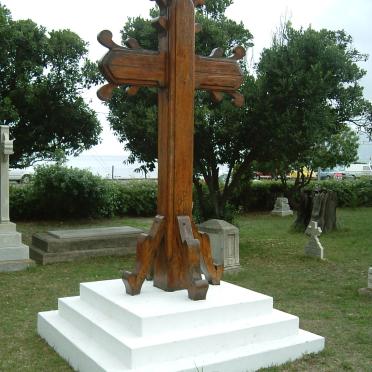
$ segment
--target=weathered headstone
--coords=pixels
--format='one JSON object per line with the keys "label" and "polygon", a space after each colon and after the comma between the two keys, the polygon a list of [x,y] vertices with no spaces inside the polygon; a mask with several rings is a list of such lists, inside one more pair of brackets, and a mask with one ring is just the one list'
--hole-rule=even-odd
{"label": "weathered headstone", "polygon": [[0,126],[0,201],[1,205],[0,210],[0,272],[11,271],[16,271],[25,269],[34,263],[29,258],[29,251],[28,246],[22,244],[21,235],[20,233],[16,231],[16,225],[10,222],[9,215],[9,155],[13,154],[13,140],[9,139],[9,126]]}
{"label": "weathered headstone", "polygon": [[321,229],[315,221],[311,221],[308,227],[305,232],[306,234],[310,236],[310,240],[309,241],[305,247],[305,255],[315,257],[317,257],[321,259],[324,259],[324,250],[319,240],[319,236],[321,235],[322,231]]}
{"label": "weathered headstone", "polygon": [[293,215],[293,211],[290,208],[289,203],[287,198],[283,197],[278,197],[276,200],[274,207],[274,208],[271,212],[272,215],[282,216],[282,217],[286,216]]}
{"label": "weathered headstone", "polygon": [[218,265],[223,265],[225,271],[230,271],[240,269],[239,258],[239,229],[233,225],[223,220],[215,219],[211,219],[199,225],[199,230],[208,234],[211,244],[213,261]]}
{"label": "weathered headstone", "polygon": [[359,289],[359,294],[364,295],[371,296],[372,298],[372,267],[370,267],[368,271],[368,275],[367,286],[368,287]]}
{"label": "weathered headstone", "polygon": [[42,265],[61,262],[73,261],[85,258],[103,256],[121,256],[135,252],[138,238],[142,232],[142,230],[128,226],[122,226],[120,227],[107,227],[83,229],[65,230],[49,231],[46,233],[38,233],[33,235],[30,250],[31,258]]}
{"label": "weathered headstone", "polygon": [[311,221],[316,221],[324,233],[337,229],[336,209],[337,205],[337,194],[333,191],[322,189],[317,189],[313,191],[304,191],[301,193],[300,202],[297,213],[297,217],[294,225],[296,229],[304,231]]}

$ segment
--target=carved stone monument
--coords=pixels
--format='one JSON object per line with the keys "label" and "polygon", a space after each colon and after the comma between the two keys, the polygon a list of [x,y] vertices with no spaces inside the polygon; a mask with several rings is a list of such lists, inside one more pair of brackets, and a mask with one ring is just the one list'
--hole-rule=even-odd
{"label": "carved stone monument", "polygon": [[315,257],[322,259],[324,259],[324,250],[319,240],[319,236],[321,235],[322,231],[320,227],[318,227],[318,223],[314,221],[311,221],[305,232],[309,237],[310,235],[310,239],[309,241],[305,247],[305,255]]}
{"label": "carved stone monument", "polygon": [[189,371],[202,370],[227,372],[258,369],[298,358],[304,354],[323,350],[324,338],[298,329],[298,317],[272,309],[273,298],[220,281],[224,266],[213,263],[208,235],[199,231],[192,221],[192,201],[194,89],[210,90],[214,99],[221,100],[224,92],[231,96],[237,106],[243,105],[243,97],[237,91],[242,81],[242,73],[237,60],[244,56],[244,48],[236,47],[231,58],[223,58],[221,49],[215,49],[209,57],[195,56],[195,32],[200,31],[200,26],[195,24],[195,6],[204,4],[202,0],[156,0],[161,15],[153,24],[159,33],[159,49],[155,51],[143,50],[136,40],[128,39],[125,47],[115,44],[109,31],[100,32],[99,41],[110,50],[100,63],[101,71],[110,83],[99,90],[100,98],[109,99],[114,88],[121,85],[128,86],[128,94],[135,94],[141,86],[158,87],[158,150],[159,171],[158,214],[148,235],[142,234],[137,243],[137,263],[134,272],[124,272],[123,279],[128,296],[124,294],[123,283],[120,279],[80,284],[80,296],[60,299],[57,311],[38,313],[38,333],[78,371]]}
{"label": "carved stone monument", "polygon": [[281,216],[282,217],[286,216],[293,215],[293,211],[290,208],[289,203],[287,198],[283,197],[278,197],[276,200],[274,207],[274,208],[271,213],[273,215]]}
{"label": "carved stone monument", "polygon": [[29,258],[29,247],[23,244],[22,245],[21,234],[16,231],[16,225],[10,221],[9,216],[9,157],[13,152],[13,140],[9,139],[9,126],[0,126],[0,199],[1,203],[0,212],[0,272],[23,270],[34,263]]}
{"label": "carved stone monument", "polygon": [[368,271],[368,275],[367,286],[368,287],[364,288],[359,289],[359,294],[368,296],[372,297],[372,267],[370,267]]}
{"label": "carved stone monument", "polygon": [[211,219],[199,225],[199,230],[208,234],[211,244],[213,261],[217,264],[224,266],[224,271],[233,271],[240,268],[239,259],[239,229],[231,224],[225,221],[217,219]]}

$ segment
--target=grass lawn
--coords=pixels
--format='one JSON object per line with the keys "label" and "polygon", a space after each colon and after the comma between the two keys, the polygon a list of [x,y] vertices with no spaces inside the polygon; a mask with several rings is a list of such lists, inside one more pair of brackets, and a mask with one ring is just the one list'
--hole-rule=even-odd
{"label": "grass lawn", "polygon": [[[367,286],[367,272],[372,263],[372,208],[359,209],[344,209],[338,211],[339,231],[323,235],[320,239],[324,247],[326,260],[321,261],[303,256],[303,248],[307,240],[303,234],[291,231],[292,217],[283,218],[270,216],[266,214],[251,214],[239,217],[236,224],[240,227],[240,250],[242,269],[238,274],[226,274],[223,279],[274,297],[275,308],[299,316],[301,328],[326,337],[326,348],[322,353],[279,367],[270,368],[265,371],[372,371],[372,298],[358,296],[357,289]],[[95,258],[84,261],[35,267],[24,272],[0,273],[0,371],[71,371],[70,367],[45,343],[36,335],[37,312],[57,309],[57,298],[78,295],[80,282],[120,278],[122,269],[133,269],[134,256],[118,258]],[[18,223],[17,228],[23,235],[24,243],[29,244],[33,233],[59,228],[73,228],[93,226],[111,226],[128,225],[145,228],[151,225],[151,219],[134,218],[86,221],[75,221],[67,223]]]}

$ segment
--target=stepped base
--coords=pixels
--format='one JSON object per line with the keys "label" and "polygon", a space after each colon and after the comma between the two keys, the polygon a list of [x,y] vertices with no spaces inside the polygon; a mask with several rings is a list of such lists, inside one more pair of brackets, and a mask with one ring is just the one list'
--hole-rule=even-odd
{"label": "stepped base", "polygon": [[4,272],[19,271],[23,270],[30,266],[34,265],[33,261],[29,259],[29,247],[23,244],[21,238],[21,234],[16,231],[16,224],[9,222],[0,223],[0,272]]}
{"label": "stepped base", "polygon": [[318,352],[324,348],[324,338],[298,329],[298,317],[272,309],[272,298],[225,282],[218,286],[210,286],[206,301],[189,301],[186,290],[174,292],[164,292],[152,286],[152,282],[145,282],[140,296],[127,296],[121,279],[81,284],[79,297],[74,297],[59,299],[58,310],[38,313],[38,333],[75,369],[81,371],[114,371],[118,372],[143,371],[202,371],[238,372],[253,371],[263,367],[280,364],[299,358],[304,354]]}
{"label": "stepped base", "polygon": [[16,260],[0,261],[0,272],[6,272],[21,271],[26,269],[35,265],[34,261],[29,259],[26,259],[22,260]]}

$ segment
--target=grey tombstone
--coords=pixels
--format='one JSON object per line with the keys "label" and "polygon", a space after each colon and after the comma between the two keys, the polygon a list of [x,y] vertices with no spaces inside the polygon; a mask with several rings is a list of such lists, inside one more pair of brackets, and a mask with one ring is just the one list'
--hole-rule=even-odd
{"label": "grey tombstone", "polygon": [[9,126],[0,126],[0,201],[1,205],[0,210],[0,272],[15,271],[22,270],[33,264],[33,261],[29,259],[29,249],[27,245],[22,244],[21,234],[16,231],[16,225],[10,221],[9,216],[9,155],[13,154],[13,141],[9,139]]}
{"label": "grey tombstone", "polygon": [[364,295],[371,296],[372,298],[372,267],[370,267],[368,271],[368,277],[367,284],[367,288],[363,288],[359,289],[359,294]]}
{"label": "grey tombstone", "polygon": [[278,197],[276,200],[274,207],[274,208],[271,213],[273,215],[282,216],[282,217],[286,216],[293,215],[293,211],[290,208],[289,203],[287,198],[283,197]]}
{"label": "grey tombstone", "polygon": [[315,221],[311,221],[307,228],[305,232],[309,237],[310,235],[310,239],[309,241],[305,247],[305,255],[315,257],[322,259],[324,259],[324,250],[319,240],[319,236],[321,235],[322,231],[321,229]]}
{"label": "grey tombstone", "polygon": [[233,225],[223,220],[215,219],[211,219],[199,225],[199,230],[208,234],[211,243],[212,251],[212,256],[215,264],[220,265],[224,265],[224,271],[232,271],[240,269],[239,256],[239,229]]}

